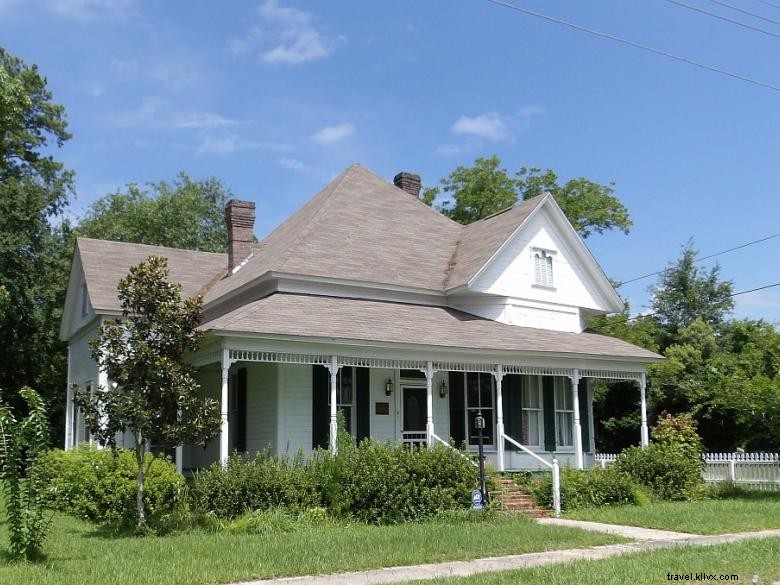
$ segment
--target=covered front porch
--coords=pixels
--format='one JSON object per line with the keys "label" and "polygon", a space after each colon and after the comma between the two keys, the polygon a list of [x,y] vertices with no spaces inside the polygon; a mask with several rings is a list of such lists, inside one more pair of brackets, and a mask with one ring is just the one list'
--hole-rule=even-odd
{"label": "covered front porch", "polygon": [[204,390],[220,401],[222,421],[219,437],[206,448],[184,446],[176,456],[181,468],[199,468],[218,460],[225,461],[232,451],[252,452],[268,449],[277,454],[309,454],[317,447],[337,452],[339,412],[346,428],[358,441],[368,437],[382,442],[402,442],[423,447],[441,443],[477,451],[476,415],[481,414],[485,420],[484,440],[487,459],[498,470],[532,469],[550,466],[555,458],[560,464],[580,468],[594,465],[593,379],[636,381],[641,407],[641,426],[637,433],[643,446],[648,440],[645,392],[645,363],[629,360],[596,358],[583,355],[538,356],[478,351],[445,351],[441,348],[369,347],[344,343],[311,343],[282,340],[217,337],[191,360],[198,369]]}

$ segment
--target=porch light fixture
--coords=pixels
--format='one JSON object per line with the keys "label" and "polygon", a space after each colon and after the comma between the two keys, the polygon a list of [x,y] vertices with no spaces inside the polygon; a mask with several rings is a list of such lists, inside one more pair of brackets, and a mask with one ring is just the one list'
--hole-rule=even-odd
{"label": "porch light fixture", "polygon": [[446,381],[442,380],[439,390],[439,393],[441,398],[445,398],[447,396],[448,390],[446,383]]}
{"label": "porch light fixture", "polygon": [[389,377],[385,385],[385,392],[386,396],[390,396],[392,394],[393,390],[393,381]]}

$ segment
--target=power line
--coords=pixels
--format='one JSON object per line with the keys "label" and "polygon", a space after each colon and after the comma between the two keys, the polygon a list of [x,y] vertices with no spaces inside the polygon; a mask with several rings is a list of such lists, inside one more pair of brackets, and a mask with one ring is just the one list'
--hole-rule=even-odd
{"label": "power line", "polygon": [[[696,263],[747,247],[770,240],[775,238],[780,237],[780,233],[776,233],[771,235],[742,244],[716,253],[701,257],[696,257],[694,261]],[[617,288],[626,284],[664,273],[674,269],[675,268],[667,268],[650,273],[623,281],[622,281],[614,287]]]}
{"label": "power line", "polygon": [[780,5],[775,4],[767,0],[757,0],[761,3],[780,10]]}
{"label": "power line", "polygon": [[773,24],[780,25],[780,21],[769,18],[757,13],[752,12],[731,4],[722,0],[710,0],[712,3],[726,7],[730,9],[750,16]]}
{"label": "power line", "polygon": [[758,80],[711,65],[690,59],[686,57],[672,53],[620,37],[592,29],[567,21],[517,6],[501,0],[486,0],[490,3],[523,13],[527,15],[546,20],[573,29],[617,42],[680,62],[739,80],[775,91],[780,92],[780,87],[767,82]]}
{"label": "power line", "polygon": [[714,18],[751,30],[770,36],[777,38],[780,38],[780,34],[775,33],[758,27],[735,20],[700,8],[677,0],[664,0],[667,2]]}
{"label": "power line", "polygon": [[[599,330],[639,319],[660,315],[660,312],[648,313],[650,314],[639,315],[604,324],[604,325],[595,329]],[[730,294],[725,298],[730,298],[780,286],[780,282],[770,284],[734,293]]]}

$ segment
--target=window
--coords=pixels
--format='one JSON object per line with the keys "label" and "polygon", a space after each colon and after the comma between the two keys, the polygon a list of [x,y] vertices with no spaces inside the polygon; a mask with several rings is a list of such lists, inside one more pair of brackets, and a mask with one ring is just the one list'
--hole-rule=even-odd
{"label": "window", "polygon": [[89,310],[89,301],[87,287],[86,283],[82,283],[81,290],[81,316],[84,317],[88,314]]}
{"label": "window", "polygon": [[557,447],[573,447],[573,425],[574,417],[573,394],[569,386],[568,379],[561,377],[556,377],[554,386],[555,406],[556,436],[556,443]]}
{"label": "window", "polygon": [[521,442],[525,445],[533,447],[540,447],[542,444],[542,386],[538,377],[524,377],[521,395],[522,421],[522,438]]}
{"label": "window", "polygon": [[485,421],[485,427],[482,432],[483,444],[491,446],[494,442],[495,422],[494,415],[494,406],[493,375],[484,373],[467,373],[465,377],[466,409],[468,440],[468,445],[478,445],[478,432],[475,426],[475,420],[480,411]]}
{"label": "window", "polygon": [[[346,430],[350,433],[354,435],[355,431],[353,427],[352,417],[354,392],[353,391],[354,378],[354,367],[341,367],[337,376],[336,399],[338,412],[342,413]],[[328,403],[330,406],[330,393],[328,393]]]}
{"label": "window", "polygon": [[535,285],[552,288],[554,286],[553,275],[553,252],[541,249],[533,249],[534,273]]}

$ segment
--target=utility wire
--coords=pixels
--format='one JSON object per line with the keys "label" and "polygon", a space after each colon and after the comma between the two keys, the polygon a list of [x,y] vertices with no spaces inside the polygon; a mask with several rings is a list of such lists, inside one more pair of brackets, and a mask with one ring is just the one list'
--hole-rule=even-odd
{"label": "utility wire", "polygon": [[775,33],[758,27],[735,20],[721,15],[714,12],[711,12],[678,0],[664,0],[667,2],[717,19],[751,30],[776,38],[780,38],[780,34]]}
{"label": "utility wire", "polygon": [[780,21],[769,18],[757,13],[746,10],[722,0],[710,0],[712,3],[726,7],[730,9],[750,16],[773,24],[780,25]]}
{"label": "utility wire", "polygon": [[[595,329],[599,330],[639,319],[660,315],[660,312],[646,314],[639,315],[607,323]],[[730,298],[780,286],[780,282],[733,293],[725,298]]]}
{"label": "utility wire", "polygon": [[761,3],[780,10],[780,5],[776,4],[773,3],[767,0],[757,0]]}
{"label": "utility wire", "polygon": [[546,20],[566,27],[620,43],[690,65],[778,92],[780,92],[780,86],[748,77],[679,55],[668,52],[664,50],[641,44],[631,40],[606,33],[554,17],[517,6],[501,0],[486,0],[490,3],[523,13],[527,15]]}
{"label": "utility wire", "polygon": [[[771,235],[742,244],[725,250],[701,257],[696,257],[694,262],[697,263],[731,252],[741,249],[779,237],[780,237],[780,233],[776,233]],[[622,281],[614,287],[617,288],[626,284],[637,281],[673,270],[675,268],[666,268],[657,271],[623,281]]]}

